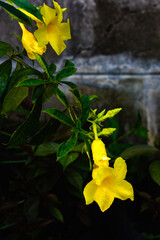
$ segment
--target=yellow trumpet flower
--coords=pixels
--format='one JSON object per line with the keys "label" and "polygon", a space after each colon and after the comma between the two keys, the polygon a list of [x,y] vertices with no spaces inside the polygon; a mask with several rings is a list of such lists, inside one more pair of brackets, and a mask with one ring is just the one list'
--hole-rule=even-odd
{"label": "yellow trumpet flower", "polygon": [[131,184],[125,180],[124,180],[126,176],[127,171],[127,167],[125,161],[120,157],[116,159],[114,164],[114,168],[109,167],[101,166],[93,171],[93,180],[92,180],[85,186],[84,191],[84,195],[86,203],[86,204],[90,204],[94,201],[96,201],[100,208],[102,212],[106,211],[111,205],[113,202],[115,197],[116,198],[123,200],[130,198],[133,202],[134,198],[133,188]]}
{"label": "yellow trumpet flower", "polygon": [[24,47],[27,52],[28,57],[33,60],[37,58],[35,57],[34,53],[37,53],[41,55],[46,51],[46,46],[43,46],[39,47],[38,43],[33,34],[26,29],[24,25],[25,24],[19,23],[20,26],[23,32],[22,35],[22,43]]}
{"label": "yellow trumpet flower", "polygon": [[43,46],[49,43],[50,43],[52,47],[58,55],[60,55],[66,47],[65,43],[63,42],[71,38],[70,29],[69,18],[66,23],[62,23],[63,17],[63,12],[67,9],[62,9],[58,3],[54,1],[53,2],[55,9],[53,9],[48,6],[44,3],[43,6],[40,11],[43,17],[44,21],[44,23],[39,24],[38,22],[38,29],[34,32],[34,36],[35,36],[38,42],[39,46]]}
{"label": "yellow trumpet flower", "polygon": [[99,166],[103,165],[107,167],[109,164],[108,162],[110,159],[107,155],[105,147],[105,144],[99,139],[97,139],[93,141],[91,145],[92,152],[93,158],[94,161],[97,166]]}

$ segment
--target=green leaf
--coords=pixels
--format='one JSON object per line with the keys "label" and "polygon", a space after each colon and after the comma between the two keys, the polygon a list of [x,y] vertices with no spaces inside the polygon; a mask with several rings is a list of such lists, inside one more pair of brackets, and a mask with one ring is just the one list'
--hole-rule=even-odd
{"label": "green leaf", "polygon": [[12,0],[13,3],[19,7],[25,10],[33,15],[39,19],[43,22],[43,20],[42,16],[38,10],[30,3],[25,0]]}
{"label": "green leaf", "polygon": [[33,107],[32,110],[27,118],[16,130],[12,135],[9,142],[9,145],[17,146],[21,144],[25,143],[28,138],[35,133],[38,127],[39,123],[39,119],[41,111],[42,105],[42,101],[41,97],[39,97]]}
{"label": "green leaf", "polygon": [[151,163],[149,167],[149,171],[151,176],[155,183],[156,182],[160,187],[160,161],[155,161]]}
{"label": "green leaf", "polygon": [[61,211],[57,208],[53,207],[49,207],[48,209],[51,215],[59,221],[63,223],[64,221],[63,215],[62,215]]}
{"label": "green leaf", "polygon": [[126,160],[133,157],[141,155],[148,153],[154,152],[159,150],[158,149],[152,146],[144,145],[135,145],[133,146],[132,146],[128,148],[121,153],[120,157],[124,158]]}
{"label": "green leaf", "polygon": [[49,83],[47,80],[35,78],[28,78],[26,79],[25,79],[18,83],[16,87],[26,86],[31,87],[39,86],[40,85]]}
{"label": "green leaf", "polygon": [[10,44],[5,42],[0,41],[0,57],[1,57],[8,53],[13,51],[14,50]]}
{"label": "green leaf", "polygon": [[66,60],[65,63],[65,67],[74,67],[74,62],[73,64],[70,60]]}
{"label": "green leaf", "polygon": [[57,81],[59,81],[63,79],[73,75],[76,71],[77,69],[73,67],[66,67],[64,68],[58,72],[56,76],[55,77]]}
{"label": "green leaf", "polygon": [[66,173],[65,175],[69,183],[73,186],[80,192],[82,193],[83,180],[82,179],[81,174],[80,176],[79,172],[76,171],[71,169],[67,169],[65,173]]}
{"label": "green leaf", "polygon": [[52,108],[50,109],[49,109],[42,111],[48,114],[52,117],[58,120],[64,124],[69,125],[67,126],[75,127],[75,123],[71,120],[73,119],[71,119],[62,112],[61,111],[57,109]]}
{"label": "green leaf", "polygon": [[76,88],[72,88],[74,89],[70,89],[70,91],[72,94],[76,103],[77,103],[80,108],[81,106],[81,96],[79,90]]}
{"label": "green leaf", "polygon": [[68,104],[69,106],[68,101],[65,95],[58,87],[54,87],[55,92],[57,97],[62,104],[67,108],[68,108]]}
{"label": "green leaf", "polygon": [[52,74],[55,73],[56,69],[56,65],[52,63],[48,66],[48,69],[50,73],[50,75],[54,75]]}
{"label": "green leaf", "polygon": [[16,223],[10,223],[12,224],[7,224],[3,226],[0,227],[0,231],[1,230],[7,229],[16,225]]}
{"label": "green leaf", "polygon": [[34,145],[38,145],[42,144],[47,136],[53,136],[56,132],[60,125],[60,122],[55,119],[51,118],[50,118],[46,124],[40,129],[36,135],[34,135],[30,142],[30,144]]}
{"label": "green leaf", "polygon": [[81,119],[82,125],[85,123],[89,115],[90,109],[90,102],[87,96],[83,95],[81,97],[82,110],[81,115]]}
{"label": "green leaf", "polygon": [[35,153],[35,156],[45,156],[53,154],[57,152],[59,146],[60,145],[54,142],[46,142],[42,144],[38,146],[38,147]]}
{"label": "green leaf", "polygon": [[13,86],[17,85],[18,82],[23,79],[31,75],[34,75],[42,77],[42,73],[36,70],[37,69],[29,68],[25,68],[14,72],[13,73],[11,77],[9,88],[10,89],[12,89]]}
{"label": "green leaf", "polygon": [[63,170],[65,170],[67,166],[73,162],[78,158],[79,154],[80,153],[71,153],[67,155],[62,158],[59,159],[59,161],[63,167]]}
{"label": "green leaf", "polygon": [[55,94],[55,90],[54,89],[53,84],[48,84],[46,85],[45,86],[43,96],[43,103],[47,101]]}
{"label": "green leaf", "polygon": [[40,86],[36,86],[33,91],[32,96],[32,103],[36,103],[35,102],[39,96],[43,94],[44,88],[44,86],[42,85],[38,85]]}
{"label": "green leaf", "polygon": [[117,128],[103,128],[101,132],[98,133],[98,136],[103,136],[101,135],[105,136],[108,136],[112,134],[116,129]]}
{"label": "green leaf", "polygon": [[14,7],[9,4],[8,4],[4,2],[0,1],[0,5],[3,9],[7,11],[8,14],[19,22],[21,22],[27,25],[32,26],[31,23],[30,19],[23,13]]}
{"label": "green leaf", "polygon": [[6,114],[7,112],[16,110],[17,108],[21,103],[28,95],[28,88],[26,87],[18,88],[14,87],[16,88],[12,88],[11,92],[10,90],[9,92],[5,97],[3,103],[1,112],[2,114]]}
{"label": "green leaf", "polygon": [[46,73],[49,79],[51,75],[50,76],[49,67],[48,65],[42,56],[36,53],[34,53],[37,61],[42,68]]}
{"label": "green leaf", "polygon": [[2,96],[3,95],[8,83],[10,74],[11,72],[12,67],[12,63],[11,60],[8,60],[6,61],[1,64],[0,65],[0,99]]}
{"label": "green leaf", "polygon": [[73,89],[77,89],[77,87],[74,83],[67,81],[62,81],[60,82],[68,86]]}
{"label": "green leaf", "polygon": [[77,142],[78,138],[78,133],[73,133],[73,135],[65,142],[61,143],[58,149],[57,156],[57,160],[58,160],[66,155],[73,149]]}

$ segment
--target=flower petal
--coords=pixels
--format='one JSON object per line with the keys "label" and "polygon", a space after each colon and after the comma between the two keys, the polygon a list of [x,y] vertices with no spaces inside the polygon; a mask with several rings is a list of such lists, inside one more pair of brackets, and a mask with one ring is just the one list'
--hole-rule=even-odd
{"label": "flower petal", "polygon": [[59,27],[60,32],[62,33],[63,39],[64,41],[70,39],[71,39],[70,26],[69,19],[67,19],[67,23],[61,23]]}
{"label": "flower petal", "polygon": [[111,205],[112,204],[114,200],[114,196],[110,190],[102,184],[102,185],[98,187],[97,191],[95,192],[94,199],[96,201],[100,208],[102,212],[106,211]]}
{"label": "flower petal", "polygon": [[44,3],[43,6],[40,11],[44,18],[44,21],[47,26],[50,22],[51,22],[55,20],[56,16],[56,10],[51,8]]}
{"label": "flower petal", "polygon": [[34,33],[35,38],[37,39],[39,46],[43,46],[47,44],[48,44],[47,31],[46,27],[44,24],[40,26]]}
{"label": "flower petal", "polygon": [[127,170],[127,166],[125,160],[122,158],[120,157],[116,159],[114,165],[114,175],[119,179],[124,179],[126,176]]}
{"label": "flower petal", "polygon": [[54,26],[49,26],[51,27],[47,29],[48,39],[50,44],[57,54],[58,55],[60,55],[66,47],[66,46],[63,40],[63,36],[59,28],[59,26],[53,25]]}
{"label": "flower petal", "polygon": [[35,57],[34,52],[39,54],[42,55],[46,50],[46,46],[39,47],[38,43],[35,38],[33,34],[27,30],[24,26],[24,24],[20,23],[19,22],[20,27],[21,27],[23,32],[22,37],[22,43],[27,52],[28,57],[33,60],[35,59]]}
{"label": "flower petal", "polygon": [[98,188],[94,180],[93,180],[89,182],[85,187],[83,192],[85,199],[87,205],[92,203],[94,200],[94,196]]}
{"label": "flower petal", "polygon": [[129,198],[133,201],[134,199],[134,195],[133,188],[131,184],[125,180],[122,180],[112,179],[112,183],[110,185],[110,187],[109,187],[113,194],[115,198],[118,198],[122,200],[125,200]]}
{"label": "flower petal", "polygon": [[102,181],[107,178],[113,175],[113,173],[114,169],[110,167],[101,166],[93,170],[92,176],[95,181],[97,185],[101,185]]}
{"label": "flower petal", "polygon": [[61,23],[63,19],[63,11],[65,11],[61,9],[61,7],[57,2],[53,1],[54,7],[55,7],[56,15],[58,22]]}

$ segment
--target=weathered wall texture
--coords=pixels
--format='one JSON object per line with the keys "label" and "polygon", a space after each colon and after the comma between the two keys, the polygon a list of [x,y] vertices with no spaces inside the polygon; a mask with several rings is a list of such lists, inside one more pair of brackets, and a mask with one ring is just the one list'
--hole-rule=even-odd
{"label": "weathered wall texture", "polygon": [[[123,107],[123,111],[119,117],[125,130],[127,130],[134,122],[138,110],[141,113],[144,125],[148,128],[149,132],[150,143],[153,144],[154,140],[160,138],[160,58],[160,0],[68,0],[62,1],[64,6],[68,8],[65,18],[69,17],[71,23],[72,39],[66,43],[68,47],[58,59],[50,48],[48,48],[48,59],[59,62],[59,67],[68,56],[73,61],[78,68],[78,72],[72,79],[79,84],[84,93],[89,94],[97,94],[99,98],[97,106],[102,108]],[[10,42],[15,44],[16,40],[13,36],[8,37],[11,32],[17,32],[21,34],[18,24],[14,21],[11,22],[10,18],[1,8],[0,13],[0,40]],[[52,6],[52,0],[42,1],[38,3],[44,2]],[[37,1],[29,1],[35,3]]]}

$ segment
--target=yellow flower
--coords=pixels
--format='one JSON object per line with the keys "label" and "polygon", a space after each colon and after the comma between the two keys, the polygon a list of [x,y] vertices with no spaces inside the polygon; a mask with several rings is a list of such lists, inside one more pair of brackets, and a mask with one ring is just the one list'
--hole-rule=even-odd
{"label": "yellow flower", "polygon": [[53,2],[55,9],[48,7],[44,2],[43,6],[40,11],[43,17],[45,23],[41,23],[43,22],[37,24],[38,28],[34,33],[34,35],[36,38],[38,42],[39,46],[43,46],[49,43],[50,43],[52,47],[59,56],[66,47],[64,41],[67,40],[71,38],[70,29],[69,18],[66,23],[62,23],[63,17],[63,12],[67,9],[61,9],[60,5],[57,2],[53,1]]}
{"label": "yellow flower", "polygon": [[108,166],[109,164],[108,162],[110,159],[107,155],[105,147],[105,144],[99,139],[97,139],[93,141],[91,145],[92,152],[93,158],[94,161],[97,166],[102,166],[100,165]]}
{"label": "yellow flower", "polygon": [[39,47],[38,43],[33,34],[27,30],[24,26],[24,24],[20,23],[19,24],[23,32],[22,37],[22,43],[24,47],[27,52],[28,57],[33,60],[37,58],[35,57],[34,53],[37,53],[41,55],[46,51],[46,46],[43,46]]}
{"label": "yellow flower", "polygon": [[94,201],[96,201],[100,208],[103,213],[106,210],[110,207],[114,200],[114,198],[118,198],[122,200],[125,200],[129,198],[130,198],[133,202],[134,198],[133,188],[131,184],[125,180],[124,179],[126,176],[127,171],[127,167],[125,161],[120,157],[116,159],[114,164],[114,168],[101,166],[93,171],[93,180],[91,181],[85,186],[84,191],[84,195],[86,202],[86,204],[90,204]]}

